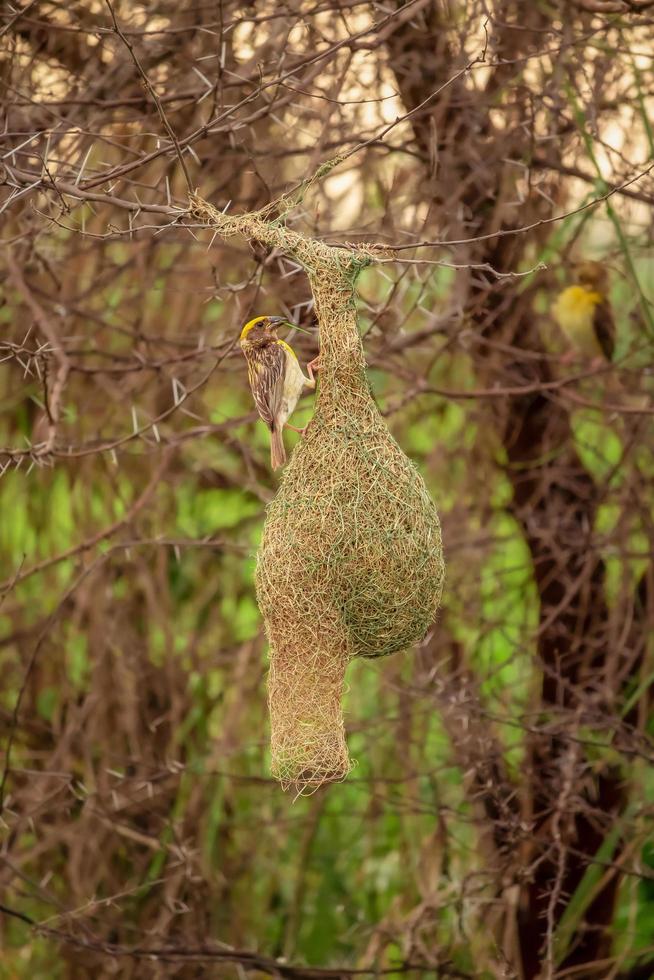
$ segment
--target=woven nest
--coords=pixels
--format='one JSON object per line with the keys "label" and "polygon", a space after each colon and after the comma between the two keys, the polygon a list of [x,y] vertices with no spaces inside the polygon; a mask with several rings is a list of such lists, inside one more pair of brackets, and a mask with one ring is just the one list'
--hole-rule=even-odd
{"label": "woven nest", "polygon": [[314,417],[285,470],[278,493],[268,508],[256,574],[258,600],[271,644],[269,688],[273,773],[286,785],[307,788],[344,777],[350,769],[341,705],[344,670],[350,657],[379,657],[401,651],[423,637],[433,621],[440,600],[444,571],[439,523],[436,508],[419,473],[397,445],[376,407],[369,390],[353,307],[343,292],[333,292],[329,282],[312,281],[321,331],[321,366],[319,392]]}
{"label": "woven nest", "polygon": [[[241,219],[237,231],[283,246],[302,261],[310,276],[320,328],[321,366],[315,413],[304,438],[298,443],[283,474],[278,492],[268,508],[256,570],[257,595],[270,643],[269,706],[271,712],[271,770],[284,786],[306,792],[328,781],[344,779],[351,767],[345,737],[341,701],[346,665],[352,657],[384,657],[421,640],[432,623],[440,601],[444,570],[438,513],[421,476],[393,439],[371,396],[354,308],[354,281],[367,259],[311,242],[279,226],[265,227],[259,218],[244,228]],[[215,224],[225,224],[211,208]]]}

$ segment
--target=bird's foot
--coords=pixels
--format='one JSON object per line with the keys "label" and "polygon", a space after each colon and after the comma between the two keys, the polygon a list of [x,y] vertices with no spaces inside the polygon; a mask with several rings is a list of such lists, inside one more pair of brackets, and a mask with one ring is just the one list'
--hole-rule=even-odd
{"label": "bird's foot", "polygon": [[315,384],[315,380],[314,373],[320,370],[320,352],[312,361],[307,364],[307,369],[309,376],[310,380]]}
{"label": "bird's foot", "polygon": [[294,431],[300,435],[300,436],[304,436],[306,431],[307,425],[302,428],[298,428],[287,422],[286,421],[285,427]]}

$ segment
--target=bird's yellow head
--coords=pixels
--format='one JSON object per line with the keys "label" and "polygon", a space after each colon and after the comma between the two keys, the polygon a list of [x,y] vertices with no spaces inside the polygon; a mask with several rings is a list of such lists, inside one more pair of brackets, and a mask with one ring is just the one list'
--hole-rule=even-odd
{"label": "bird's yellow head", "polygon": [[608,278],[607,271],[601,263],[593,260],[578,262],[573,268],[573,272],[575,281],[582,285],[602,294],[606,294],[608,283]]}
{"label": "bird's yellow head", "polygon": [[241,330],[240,341],[242,347],[262,347],[277,341],[276,331],[281,326],[289,323],[285,317],[277,316],[268,316],[264,315],[255,317],[246,323]]}

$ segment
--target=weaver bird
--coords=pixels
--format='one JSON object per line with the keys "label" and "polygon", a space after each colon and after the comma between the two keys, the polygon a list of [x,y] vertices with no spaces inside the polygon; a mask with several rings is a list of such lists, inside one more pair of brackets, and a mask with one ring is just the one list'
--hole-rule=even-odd
{"label": "weaver bird", "polygon": [[249,381],[258,413],[270,429],[271,439],[271,467],[276,470],[287,460],[283,439],[284,425],[299,432],[305,431],[289,425],[287,421],[296,406],[303,389],[315,389],[316,383],[314,373],[318,366],[318,357],[307,365],[308,377],[305,376],[294,352],[290,345],[277,337],[276,332],[282,325],[293,326],[282,316],[258,316],[246,323],[240,334],[240,345],[247,362]]}
{"label": "weaver bird", "polygon": [[594,365],[612,361],[615,344],[615,324],[608,298],[608,279],[606,271],[599,262],[588,261],[579,264],[575,271],[575,283],[562,291],[552,307],[552,314],[571,347],[570,352],[562,359],[568,361],[576,356],[588,357]]}

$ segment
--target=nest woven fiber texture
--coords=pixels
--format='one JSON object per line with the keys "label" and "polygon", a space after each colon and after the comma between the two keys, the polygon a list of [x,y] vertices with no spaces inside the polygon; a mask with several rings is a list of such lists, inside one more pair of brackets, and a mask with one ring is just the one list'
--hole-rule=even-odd
{"label": "nest woven fiber texture", "polygon": [[309,273],[320,330],[320,376],[314,416],[285,469],[278,492],[268,508],[256,570],[257,595],[270,643],[269,705],[271,720],[271,769],[284,786],[307,792],[323,783],[344,778],[351,767],[345,737],[341,700],[346,667],[350,658],[386,656],[421,640],[433,621],[441,597],[444,569],[438,514],[422,478],[391,435],[371,396],[356,319],[354,283],[367,257],[315,243],[277,225],[262,236],[262,218],[254,216],[256,226],[238,230],[268,242],[281,231],[279,244],[301,261]]}

